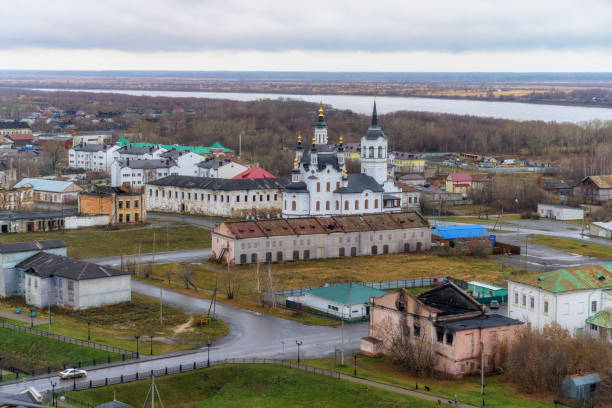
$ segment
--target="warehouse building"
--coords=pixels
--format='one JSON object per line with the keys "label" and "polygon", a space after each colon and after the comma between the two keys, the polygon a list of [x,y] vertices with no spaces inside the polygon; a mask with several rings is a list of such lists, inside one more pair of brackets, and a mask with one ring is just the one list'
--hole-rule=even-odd
{"label": "warehouse building", "polygon": [[577,207],[572,207],[550,204],[538,204],[537,210],[538,214],[541,218],[545,218],[559,220],[580,220],[584,218],[584,209]]}
{"label": "warehouse building", "polygon": [[146,201],[146,210],[227,217],[241,217],[258,214],[276,217],[282,210],[282,190],[287,183],[286,179],[278,178],[246,179],[227,179],[173,175],[149,182],[145,187]]}
{"label": "warehouse building", "polygon": [[423,216],[414,212],[403,213],[295,218],[230,222],[223,222],[213,230],[212,258],[225,263],[244,264],[262,262],[277,262],[287,260],[300,260],[410,252],[425,250],[430,248],[431,242],[429,223]]}
{"label": "warehouse building", "polygon": [[589,227],[590,235],[595,237],[599,237],[603,238],[612,239],[612,221],[610,222],[592,222]]}
{"label": "warehouse building", "polygon": [[447,246],[452,248],[471,249],[478,247],[491,247],[494,242],[494,235],[490,235],[485,227],[478,225],[463,224],[459,225],[446,225],[433,227],[431,233],[433,243],[442,246]]}

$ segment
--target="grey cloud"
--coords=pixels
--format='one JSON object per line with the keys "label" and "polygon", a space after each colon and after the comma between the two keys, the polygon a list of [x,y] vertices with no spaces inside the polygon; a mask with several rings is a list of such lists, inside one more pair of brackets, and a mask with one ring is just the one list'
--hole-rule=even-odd
{"label": "grey cloud", "polygon": [[449,52],[510,50],[607,48],[612,44],[611,3],[604,1],[547,0],[535,1],[468,0],[460,1],[444,0],[414,1],[364,0],[319,2],[256,0],[187,0],[171,1],[155,0],[55,1],[21,0],[3,5],[4,22],[0,27],[0,49],[17,49],[31,47],[58,49],[107,49],[134,52],[231,50],[284,51],[291,50],[352,51],[428,51]]}

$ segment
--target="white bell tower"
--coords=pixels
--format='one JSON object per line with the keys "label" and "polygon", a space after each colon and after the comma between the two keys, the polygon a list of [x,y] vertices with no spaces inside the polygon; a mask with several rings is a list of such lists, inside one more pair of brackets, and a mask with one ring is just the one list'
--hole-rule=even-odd
{"label": "white bell tower", "polygon": [[382,185],[387,180],[388,144],[387,137],[379,126],[377,117],[376,102],[374,102],[371,125],[361,139],[361,172],[366,174],[374,178],[376,182]]}

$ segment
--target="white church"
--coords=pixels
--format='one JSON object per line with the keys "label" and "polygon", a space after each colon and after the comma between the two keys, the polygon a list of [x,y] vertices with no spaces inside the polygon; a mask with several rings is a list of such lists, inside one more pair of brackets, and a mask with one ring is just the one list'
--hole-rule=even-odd
{"label": "white church", "polygon": [[378,123],[375,101],[374,103],[371,125],[361,139],[361,173],[347,174],[344,153],[343,140],[341,136],[336,152],[328,143],[327,127],[322,106],[320,107],[311,146],[303,146],[300,135],[297,144],[291,183],[286,186],[283,195],[283,217],[370,214],[401,210],[400,194],[401,190],[395,184],[392,173],[388,173],[388,140]]}

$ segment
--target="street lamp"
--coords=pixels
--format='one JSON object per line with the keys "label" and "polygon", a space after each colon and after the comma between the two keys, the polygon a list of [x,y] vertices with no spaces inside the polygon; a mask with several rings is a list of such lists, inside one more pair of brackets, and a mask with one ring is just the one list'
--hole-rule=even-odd
{"label": "street lamp", "polygon": [[153,353],[153,339],[154,335],[152,333],[150,336],[149,334],[150,340],[150,354],[152,357]]}
{"label": "street lamp", "polygon": [[206,344],[207,346],[207,367],[210,367],[210,348],[212,344],[212,340],[210,339],[208,339]]}
{"label": "street lamp", "polygon": [[139,358],[139,338],[142,336],[138,335],[134,335],[134,336],[136,340],[137,352],[137,356],[135,357]]}
{"label": "street lamp", "polygon": [[33,313],[34,313],[32,309],[30,309],[31,324],[31,328],[33,328]]}
{"label": "street lamp", "polygon": [[57,383],[52,381],[53,380],[49,380],[52,387],[52,406],[53,404],[56,408],[57,406],[55,395],[55,391],[54,390]]}
{"label": "street lamp", "polygon": [[357,353],[355,353],[354,356],[354,375],[356,378],[357,374]]}
{"label": "street lamp", "polygon": [[297,358],[298,366],[300,363],[300,354],[299,350],[300,346],[304,343],[301,341],[297,341],[296,339],[297,351]]}

